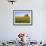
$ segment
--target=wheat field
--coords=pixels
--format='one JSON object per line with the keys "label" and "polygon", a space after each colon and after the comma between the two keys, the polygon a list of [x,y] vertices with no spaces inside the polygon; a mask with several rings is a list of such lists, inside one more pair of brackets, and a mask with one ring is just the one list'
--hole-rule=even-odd
{"label": "wheat field", "polygon": [[30,23],[30,16],[15,16],[15,23]]}

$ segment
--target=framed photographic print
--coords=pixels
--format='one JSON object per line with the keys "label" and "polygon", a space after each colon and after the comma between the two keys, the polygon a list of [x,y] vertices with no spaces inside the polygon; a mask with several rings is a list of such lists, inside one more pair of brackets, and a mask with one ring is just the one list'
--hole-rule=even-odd
{"label": "framed photographic print", "polygon": [[22,25],[32,25],[32,10],[13,10],[13,24],[15,25],[19,25],[17,24]]}

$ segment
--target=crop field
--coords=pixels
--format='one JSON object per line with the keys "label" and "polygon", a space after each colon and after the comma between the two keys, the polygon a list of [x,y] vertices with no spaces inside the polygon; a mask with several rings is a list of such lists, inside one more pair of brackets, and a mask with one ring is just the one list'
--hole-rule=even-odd
{"label": "crop field", "polygon": [[15,23],[30,23],[30,16],[15,16]]}

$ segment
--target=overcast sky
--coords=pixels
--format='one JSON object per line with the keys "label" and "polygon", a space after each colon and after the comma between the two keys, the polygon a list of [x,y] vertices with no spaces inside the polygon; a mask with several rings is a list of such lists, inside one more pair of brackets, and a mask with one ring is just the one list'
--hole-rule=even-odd
{"label": "overcast sky", "polygon": [[30,14],[31,16],[31,11],[13,11],[16,13],[13,15],[18,16],[24,16],[26,14]]}

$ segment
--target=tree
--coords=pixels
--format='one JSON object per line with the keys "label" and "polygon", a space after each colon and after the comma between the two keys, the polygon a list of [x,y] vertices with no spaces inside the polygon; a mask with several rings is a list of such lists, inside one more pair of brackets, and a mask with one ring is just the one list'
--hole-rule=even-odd
{"label": "tree", "polygon": [[25,14],[25,16],[28,16],[28,14]]}

